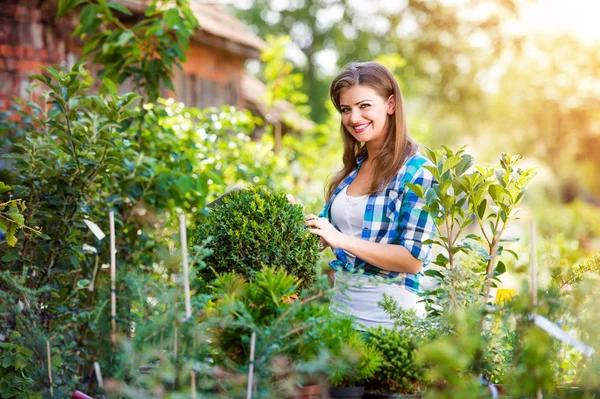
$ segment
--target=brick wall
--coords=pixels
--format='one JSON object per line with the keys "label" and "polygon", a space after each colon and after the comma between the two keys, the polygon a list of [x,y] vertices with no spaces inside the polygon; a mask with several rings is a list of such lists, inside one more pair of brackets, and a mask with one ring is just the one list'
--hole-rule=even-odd
{"label": "brick wall", "polygon": [[0,101],[6,105],[14,95],[23,98],[27,96],[26,91],[29,73],[40,73],[39,65],[60,65],[67,68],[77,60],[78,45],[71,39],[71,33],[76,23],[74,17],[61,19],[59,22],[54,20],[54,11],[38,5],[39,1],[16,1],[0,0]]}
{"label": "brick wall", "polygon": [[[45,0],[0,0],[0,100],[5,108],[13,96],[25,98],[29,73],[40,73],[39,65],[58,65],[68,68],[76,62],[80,49],[79,43],[70,36],[77,23],[77,16],[65,17],[55,22],[55,11],[48,6],[44,8]],[[193,41],[187,54],[188,60],[183,66],[183,73],[176,68],[174,86],[177,91],[176,100],[183,101],[188,105],[202,107],[229,104],[239,106],[243,105],[240,92],[241,82],[244,71],[245,57]],[[172,96],[172,92],[164,94]],[[128,89],[126,84],[123,89]]]}

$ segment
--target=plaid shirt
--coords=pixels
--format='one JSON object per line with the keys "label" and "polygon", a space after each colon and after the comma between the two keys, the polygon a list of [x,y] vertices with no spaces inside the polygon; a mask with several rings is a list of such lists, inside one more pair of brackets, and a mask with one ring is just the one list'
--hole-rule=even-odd
{"label": "plaid shirt", "polygon": [[[432,163],[418,153],[408,159],[385,190],[371,195],[368,199],[363,222],[362,239],[384,244],[398,244],[404,246],[416,258],[422,261],[424,267],[430,262],[431,254],[431,245],[422,243],[433,235],[435,228],[433,220],[423,208],[426,203],[404,185],[405,183],[420,184],[425,191],[435,183],[434,177],[423,165]],[[346,253],[339,248],[334,250],[337,259],[329,263],[335,271],[341,267],[347,271],[362,269],[365,275],[384,277],[412,292],[419,293],[423,273],[423,269],[417,274],[390,271],[371,265],[356,257],[354,264],[347,261]],[[336,196],[347,186],[354,181],[365,158],[365,154],[360,154],[357,159],[357,167],[335,190],[331,198],[319,215],[327,218],[331,222],[331,206]]]}

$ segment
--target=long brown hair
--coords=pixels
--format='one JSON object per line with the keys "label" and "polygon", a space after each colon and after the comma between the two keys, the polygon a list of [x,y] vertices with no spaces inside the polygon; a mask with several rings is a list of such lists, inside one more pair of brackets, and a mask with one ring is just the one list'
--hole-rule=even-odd
{"label": "long brown hair", "polygon": [[[373,194],[385,188],[395,176],[408,158],[416,153],[417,147],[407,134],[403,98],[397,81],[391,72],[384,66],[376,62],[349,63],[344,69],[332,82],[330,89],[330,98],[337,110],[341,113],[340,100],[341,93],[357,85],[364,85],[373,89],[378,95],[387,100],[391,95],[395,96],[395,113],[388,116],[387,131],[383,145],[379,153],[373,160],[373,178],[368,194]],[[366,147],[356,140],[341,123],[341,131],[344,149],[343,156],[343,168],[327,183],[326,200],[330,200],[336,188],[357,166],[357,157],[362,151],[366,152]]]}

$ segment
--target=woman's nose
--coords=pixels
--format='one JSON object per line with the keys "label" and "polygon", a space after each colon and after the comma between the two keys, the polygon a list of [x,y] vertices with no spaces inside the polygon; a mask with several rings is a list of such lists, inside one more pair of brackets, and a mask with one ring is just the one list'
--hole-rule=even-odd
{"label": "woman's nose", "polygon": [[361,116],[359,108],[351,111],[350,119],[350,123],[353,124],[357,123],[361,121]]}

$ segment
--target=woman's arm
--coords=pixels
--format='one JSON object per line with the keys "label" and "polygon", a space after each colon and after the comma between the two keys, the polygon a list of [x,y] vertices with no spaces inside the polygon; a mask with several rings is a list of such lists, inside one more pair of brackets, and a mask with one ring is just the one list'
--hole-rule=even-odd
{"label": "woman's arm", "polygon": [[348,252],[365,261],[370,264],[389,271],[400,272],[404,272],[414,274],[418,273],[421,269],[423,262],[415,258],[407,248],[397,244],[385,244],[377,243],[345,235],[339,231],[325,218],[319,218],[314,215],[307,215],[307,225],[314,227],[310,231],[319,236],[335,249],[339,248]]}
{"label": "woman's arm", "polygon": [[396,272],[404,272],[413,274],[417,274],[423,266],[423,262],[415,258],[404,246],[397,244],[383,244],[364,240],[359,238],[348,236],[344,236],[343,244],[340,248],[371,264],[385,270]]}
{"label": "woman's arm", "polygon": [[[423,260],[429,259],[431,255],[431,246],[425,243],[434,234],[435,226],[433,219],[426,209],[424,200],[420,198],[411,190],[407,188],[404,193],[398,214],[398,228],[399,235],[397,244],[383,244],[344,235],[339,231],[325,218],[319,218],[313,215],[307,215],[307,225],[314,227],[311,232],[318,235],[333,248],[340,248],[352,254],[370,264],[385,270],[415,274],[419,272],[423,265]],[[436,183],[432,174],[422,164],[416,167],[412,166],[407,172],[407,182],[423,187],[424,193]]]}

